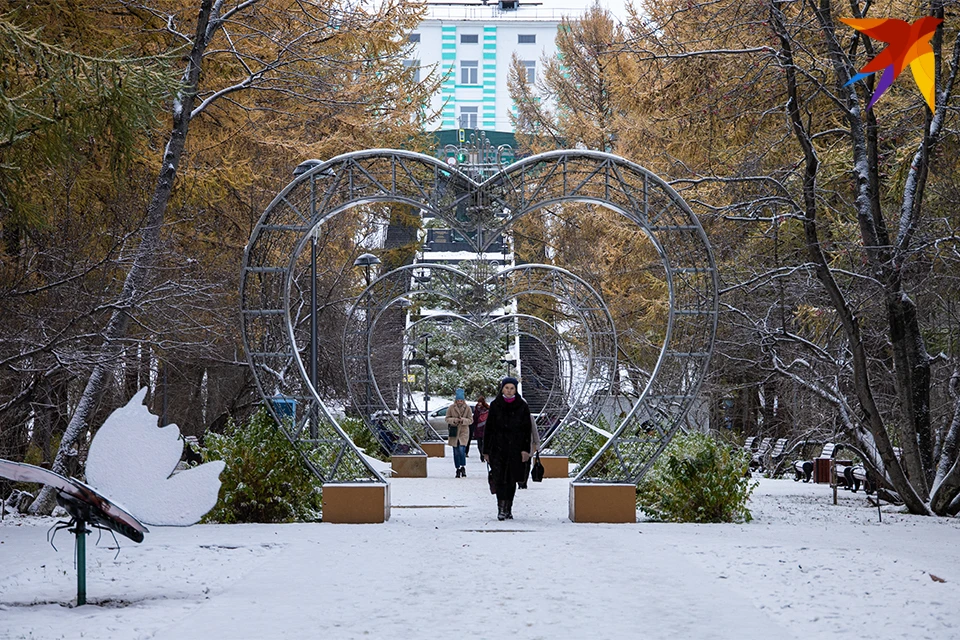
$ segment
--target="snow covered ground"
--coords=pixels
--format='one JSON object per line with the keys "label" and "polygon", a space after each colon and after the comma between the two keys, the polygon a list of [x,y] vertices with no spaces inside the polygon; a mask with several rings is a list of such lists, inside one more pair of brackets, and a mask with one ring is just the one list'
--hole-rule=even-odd
{"label": "snow covered ground", "polygon": [[9,517],[0,522],[0,638],[194,639],[353,638],[620,638],[865,638],[960,638],[960,521],[914,517],[885,506],[882,523],[861,494],[840,493],[840,506],[832,506],[830,488],[782,480],[762,480],[752,502],[755,521],[747,525],[573,524],[567,518],[568,481],[552,478],[517,493],[514,521],[497,522],[494,503],[473,450],[466,479],[455,479],[452,458],[429,459],[429,478],[392,480],[392,519],[385,525],[200,525],[188,528],[153,528],[140,546],[122,538],[119,558],[110,536],[88,545],[88,606],[71,607],[76,591],[72,538],[65,531],[57,535],[58,553],[44,539],[53,519]]}

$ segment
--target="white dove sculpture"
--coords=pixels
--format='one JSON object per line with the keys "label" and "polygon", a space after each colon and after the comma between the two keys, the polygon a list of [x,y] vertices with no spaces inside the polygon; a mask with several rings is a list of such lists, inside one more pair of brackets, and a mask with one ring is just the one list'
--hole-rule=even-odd
{"label": "white dove sculpture", "polygon": [[86,482],[101,493],[120,503],[142,522],[151,525],[188,526],[196,523],[216,504],[221,483],[219,477],[226,464],[222,461],[213,461],[173,474],[184,449],[179,429],[174,423],[158,428],[158,418],[142,404],[147,391],[144,387],[125,406],[115,410],[98,430],[91,443],[86,464]]}

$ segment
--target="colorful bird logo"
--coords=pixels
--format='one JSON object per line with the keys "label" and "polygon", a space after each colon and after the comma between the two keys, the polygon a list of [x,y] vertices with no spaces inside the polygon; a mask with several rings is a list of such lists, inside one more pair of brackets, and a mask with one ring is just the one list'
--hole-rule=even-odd
{"label": "colorful bird logo", "polygon": [[909,63],[915,81],[932,112],[935,108],[935,75],[934,54],[929,42],[942,19],[927,16],[919,19],[912,24],[902,20],[889,18],[855,19],[839,18],[842,22],[876,40],[888,43],[888,46],[846,84],[849,85],[879,71],[883,72],[868,106],[869,110]]}

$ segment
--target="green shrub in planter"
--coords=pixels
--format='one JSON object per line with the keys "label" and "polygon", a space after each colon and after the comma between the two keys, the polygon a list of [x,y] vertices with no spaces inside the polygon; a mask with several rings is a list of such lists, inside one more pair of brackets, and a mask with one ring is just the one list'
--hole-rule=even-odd
{"label": "green shrub in planter", "polygon": [[752,518],[747,505],[750,496],[757,484],[750,479],[747,473],[750,457],[744,450],[723,444],[702,433],[677,435],[638,486],[638,507],[654,519],[672,522],[712,523],[727,522],[749,522]]}
{"label": "green shrub in planter", "polygon": [[308,469],[292,445],[276,426],[275,422],[265,409],[261,409],[243,426],[230,421],[224,434],[207,433],[203,452],[204,461],[225,460],[226,466],[220,477],[222,484],[217,505],[204,517],[204,522],[236,523],[241,522],[270,522],[314,521],[319,519],[321,507],[321,483]]}
{"label": "green shrub in planter", "polygon": [[340,426],[347,434],[356,446],[361,449],[368,455],[384,461],[389,461],[390,457],[383,449],[379,442],[360,417],[346,417],[338,421]]}

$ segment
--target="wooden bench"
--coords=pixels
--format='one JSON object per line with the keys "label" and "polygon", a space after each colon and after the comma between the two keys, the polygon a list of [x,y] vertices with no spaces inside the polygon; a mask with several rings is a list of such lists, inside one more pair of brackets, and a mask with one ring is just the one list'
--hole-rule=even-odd
{"label": "wooden bench", "polygon": [[780,460],[785,454],[786,449],[788,442],[788,438],[781,438],[776,441],[772,447],[761,461],[761,470],[766,472],[775,468]]}
{"label": "wooden bench", "polygon": [[865,490],[868,494],[873,492],[873,483],[868,480],[868,476],[865,467],[861,464],[854,464],[850,461],[836,461],[835,472],[835,480],[838,485],[855,493],[864,485]]}
{"label": "wooden bench", "polygon": [[[852,461],[837,461],[835,469],[836,481],[839,485],[852,492],[856,493],[862,485],[866,494],[872,494],[877,488],[877,483],[872,474],[869,474],[863,464],[853,464]],[[898,461],[901,454],[901,448],[893,448]]]}
{"label": "wooden bench", "polygon": [[763,464],[763,458],[771,449],[772,437],[765,437],[761,442],[757,450],[753,455],[750,464],[750,469],[761,468]]}

